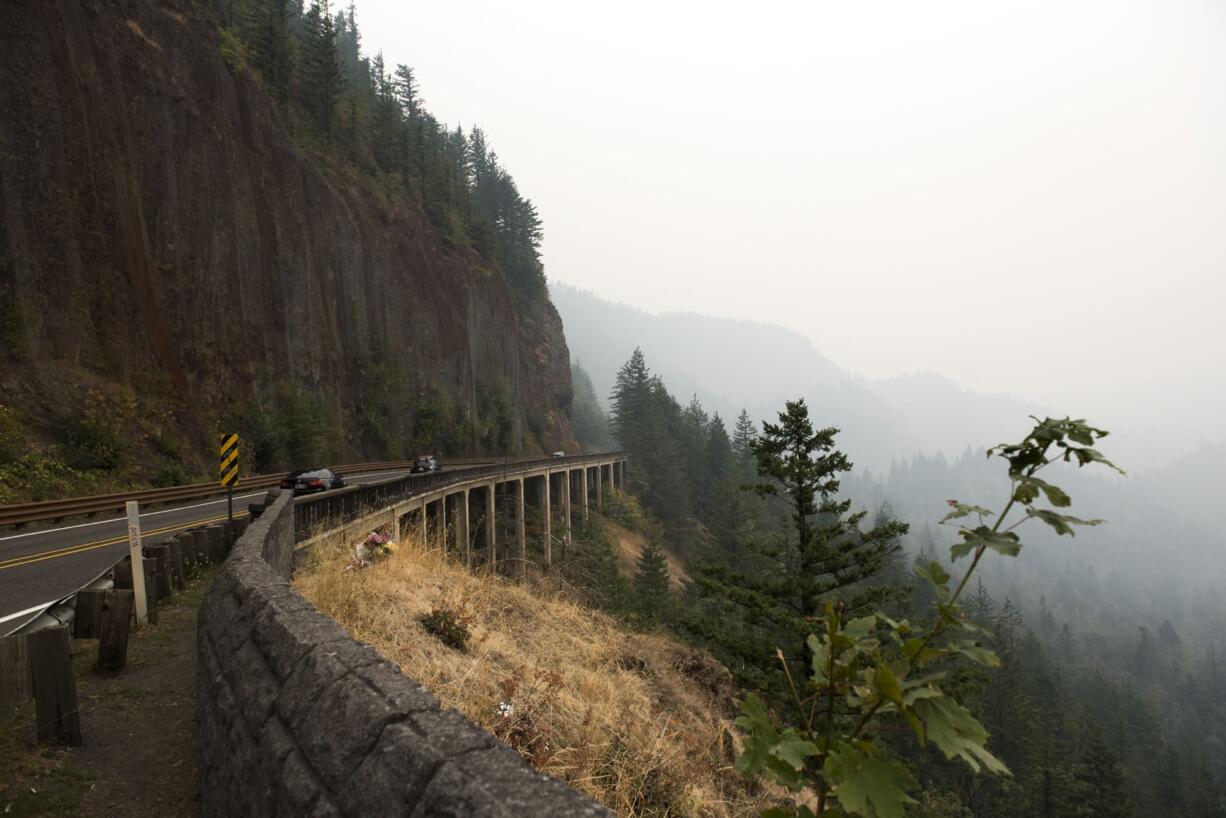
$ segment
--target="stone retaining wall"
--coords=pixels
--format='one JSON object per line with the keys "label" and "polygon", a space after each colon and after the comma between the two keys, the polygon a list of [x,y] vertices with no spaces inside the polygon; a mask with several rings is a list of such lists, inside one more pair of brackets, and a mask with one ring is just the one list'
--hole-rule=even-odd
{"label": "stone retaining wall", "polygon": [[317,610],[288,584],[294,547],[292,496],[284,492],[276,497],[236,544],[206,596],[199,613],[198,642],[199,661],[197,709],[202,813],[206,816],[503,816],[609,816],[607,809],[552,778],[534,771],[516,753],[454,711],[441,709],[435,697],[370,647],[353,639],[337,623]]}

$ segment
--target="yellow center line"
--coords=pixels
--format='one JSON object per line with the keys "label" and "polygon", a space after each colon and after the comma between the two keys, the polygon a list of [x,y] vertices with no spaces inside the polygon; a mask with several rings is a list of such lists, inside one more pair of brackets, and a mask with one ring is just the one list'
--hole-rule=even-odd
{"label": "yellow center line", "polygon": [[[0,562],[0,570],[18,567],[50,559],[67,556],[128,541],[127,534],[120,536],[94,542],[55,549],[51,551],[11,558]],[[163,527],[142,532],[142,538],[226,520],[226,515],[212,517]],[[235,513],[235,518],[246,516],[247,512]]]}

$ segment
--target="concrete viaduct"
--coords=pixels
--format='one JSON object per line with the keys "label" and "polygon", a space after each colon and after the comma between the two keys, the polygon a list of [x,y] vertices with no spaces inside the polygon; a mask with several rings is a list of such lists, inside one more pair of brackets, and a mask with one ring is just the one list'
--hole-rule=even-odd
{"label": "concrete viaduct", "polygon": [[385,528],[397,542],[408,536],[456,554],[468,567],[506,566],[522,576],[529,566],[529,522],[533,529],[533,557],[545,569],[553,562],[553,544],[570,545],[575,521],[587,522],[590,507],[602,508],[609,488],[623,488],[628,471],[628,457],[622,453],[510,461],[498,466],[434,474],[430,485],[418,486],[410,497],[390,498],[388,504],[360,515],[340,527],[335,526],[336,510],[322,507],[344,498],[322,494],[318,508],[311,498],[296,499],[298,548],[308,547],[323,539],[352,538],[364,531]]}

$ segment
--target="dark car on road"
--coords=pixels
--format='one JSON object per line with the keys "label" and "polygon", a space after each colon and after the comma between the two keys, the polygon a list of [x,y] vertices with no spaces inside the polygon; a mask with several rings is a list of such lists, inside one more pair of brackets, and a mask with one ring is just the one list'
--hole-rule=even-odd
{"label": "dark car on road", "polygon": [[338,474],[327,468],[317,468],[318,469],[292,471],[280,481],[280,487],[284,489],[291,489],[295,495],[321,492],[345,487],[347,485],[344,479]]}
{"label": "dark car on road", "polygon": [[413,474],[430,473],[442,470],[434,456],[423,456],[416,459],[409,471]]}

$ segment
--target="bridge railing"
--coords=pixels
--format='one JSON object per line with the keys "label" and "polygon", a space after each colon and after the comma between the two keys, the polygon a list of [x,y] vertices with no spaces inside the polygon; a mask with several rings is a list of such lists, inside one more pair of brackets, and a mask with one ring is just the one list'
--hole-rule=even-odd
{"label": "bridge railing", "polygon": [[328,529],[334,528],[357,518],[415,497],[467,483],[477,484],[543,469],[559,470],[587,465],[594,465],[625,458],[626,452],[606,453],[508,461],[493,465],[464,468],[460,470],[401,476],[316,495],[296,498],[294,505],[294,524],[295,538],[300,541]]}

